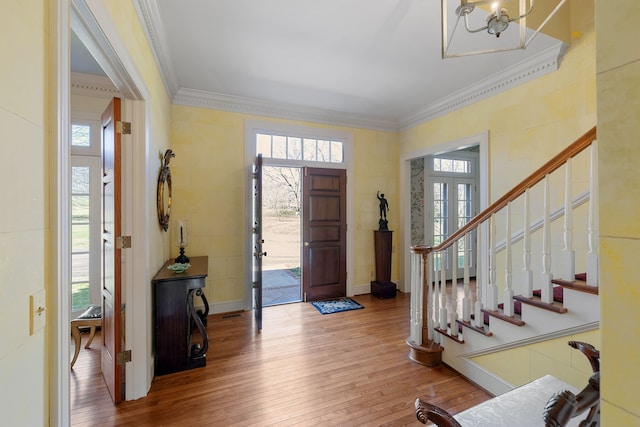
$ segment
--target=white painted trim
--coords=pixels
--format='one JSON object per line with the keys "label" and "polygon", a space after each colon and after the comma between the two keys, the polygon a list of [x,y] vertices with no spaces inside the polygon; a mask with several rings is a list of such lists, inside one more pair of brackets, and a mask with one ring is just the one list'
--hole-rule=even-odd
{"label": "white painted trim", "polygon": [[104,98],[112,98],[120,95],[120,93],[108,77],[71,72],[71,93],[81,95]]}
{"label": "white painted trim", "polygon": [[70,426],[70,348],[69,344],[70,328],[70,301],[71,263],[68,257],[70,252],[70,177],[69,173],[70,147],[70,89],[69,85],[70,41],[69,0],[58,0],[51,8],[51,17],[49,23],[51,31],[56,33],[55,43],[56,61],[56,101],[57,109],[55,119],[56,134],[50,136],[56,139],[56,148],[51,160],[51,210],[56,213],[51,225],[53,229],[52,238],[55,240],[51,262],[56,273],[55,280],[49,286],[50,313],[49,338],[51,358],[50,362],[49,388],[50,392],[49,417],[53,426]]}
{"label": "white painted trim", "polygon": [[245,305],[246,305],[244,300],[236,300],[232,301],[228,301],[221,303],[214,303],[210,304],[210,314],[230,313],[240,311],[245,311]]}
{"label": "white painted trim", "polygon": [[159,12],[157,6],[157,1],[153,0],[134,0],[133,3],[149,44],[157,66],[161,72],[161,76],[166,90],[170,94],[170,98],[174,97],[178,90],[179,86],[178,80],[170,60],[171,57]]}
{"label": "white painted trim", "polygon": [[136,67],[104,3],[90,0],[72,0],[71,26],[108,75],[116,89],[125,98],[123,115],[135,121],[130,139],[131,143],[127,152],[123,174],[123,181],[129,184],[124,197],[124,216],[123,233],[132,235],[132,249],[125,254],[123,276],[126,302],[129,307],[125,322],[125,334],[127,338],[127,349],[132,350],[132,362],[126,365],[127,386],[125,399],[130,400],[145,396],[150,388],[153,377],[153,365],[151,339],[151,300],[149,262],[149,233],[150,209],[147,203],[134,203],[134,200],[149,200],[149,191],[146,184],[149,169],[148,160],[148,142],[150,113],[149,94],[143,79]]}
{"label": "white painted trim", "polygon": [[401,120],[398,124],[399,130],[405,130],[472,104],[479,101],[513,88],[521,84],[535,79],[557,70],[561,59],[567,47],[564,43],[560,43],[535,55],[520,63],[507,68],[500,72],[449,95],[441,100],[433,103],[417,113]]}
{"label": "white painted trim", "polygon": [[252,177],[252,170],[256,155],[255,135],[260,132],[287,135],[297,135],[320,139],[338,140],[343,142],[344,155],[345,163],[325,163],[309,162],[300,164],[312,167],[321,167],[341,169],[346,169],[347,181],[346,189],[347,193],[347,281],[347,296],[353,296],[355,291],[353,280],[355,260],[353,251],[348,249],[354,247],[354,226],[348,226],[354,224],[354,201],[353,176],[354,170],[353,147],[353,135],[349,132],[341,130],[301,126],[284,123],[252,120],[245,120],[245,163],[246,175],[245,190],[245,257],[245,310],[252,310],[252,272],[251,268],[252,262],[251,255],[253,251],[252,236],[250,232],[252,228]]}
{"label": "white painted trim", "polygon": [[[403,211],[403,232],[400,236],[399,248],[403,248],[399,255],[399,261],[404,271],[403,280],[404,284],[410,284],[411,265],[409,253],[411,230],[411,210],[410,206],[411,194],[411,159],[457,150],[474,145],[479,145],[479,156],[478,160],[479,174],[478,207],[480,213],[487,208],[489,197],[488,177],[489,173],[488,153],[489,147],[489,133],[487,131],[463,138],[432,146],[426,147],[400,155],[400,185],[402,190],[400,194],[400,201]],[[482,225],[479,230],[482,244],[487,246],[486,229]],[[488,271],[485,257],[482,262],[481,273],[484,277]],[[398,286],[401,292],[411,292],[408,288]]]}
{"label": "white painted trim", "polygon": [[209,92],[185,88],[179,88],[173,99],[173,104],[241,113],[251,115],[279,118],[341,126],[393,132],[398,131],[397,122],[375,117],[367,117],[350,113],[281,103]]}

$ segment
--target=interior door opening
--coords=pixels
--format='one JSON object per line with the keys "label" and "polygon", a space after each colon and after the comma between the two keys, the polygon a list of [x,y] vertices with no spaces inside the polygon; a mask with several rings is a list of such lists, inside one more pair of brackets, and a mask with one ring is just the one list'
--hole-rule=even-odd
{"label": "interior door opening", "polygon": [[262,211],[263,223],[262,234],[264,242],[263,250],[268,254],[262,258],[262,306],[268,306],[298,302],[302,301],[301,280],[302,269],[301,246],[301,168],[297,167],[263,166]]}

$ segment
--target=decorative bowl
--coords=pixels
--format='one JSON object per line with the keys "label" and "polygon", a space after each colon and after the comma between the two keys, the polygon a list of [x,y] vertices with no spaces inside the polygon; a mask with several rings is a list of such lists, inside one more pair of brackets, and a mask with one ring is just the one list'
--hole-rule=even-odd
{"label": "decorative bowl", "polygon": [[169,265],[167,268],[175,273],[181,273],[188,269],[191,265],[188,263],[176,263]]}

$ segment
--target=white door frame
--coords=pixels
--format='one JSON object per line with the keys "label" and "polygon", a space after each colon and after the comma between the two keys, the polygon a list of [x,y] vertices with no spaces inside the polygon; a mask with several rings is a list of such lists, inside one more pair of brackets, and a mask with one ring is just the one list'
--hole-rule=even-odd
{"label": "white door frame", "polygon": [[312,138],[323,139],[329,139],[334,138],[343,142],[345,163],[327,163],[317,162],[291,161],[264,159],[265,165],[296,166],[302,167],[306,166],[322,168],[346,169],[347,179],[347,279],[346,290],[347,296],[354,296],[356,292],[356,287],[353,280],[354,262],[354,227],[348,224],[354,224],[353,182],[354,165],[353,156],[353,138],[351,133],[335,129],[294,125],[285,123],[251,120],[245,120],[245,168],[247,172],[245,188],[245,283],[245,296],[243,309],[252,310],[252,284],[251,257],[253,245],[250,231],[252,226],[252,200],[251,188],[253,167],[256,155],[255,135],[261,132],[270,134],[289,135],[299,135]]}
{"label": "white door frame", "polygon": [[69,338],[70,334],[69,301],[71,276],[69,255],[70,247],[70,228],[69,213],[70,192],[69,159],[70,97],[69,40],[72,27],[126,100],[123,107],[123,119],[134,123],[128,146],[124,154],[123,182],[127,183],[123,193],[123,234],[132,236],[132,248],[123,256],[123,287],[128,309],[125,324],[128,349],[132,350],[132,362],[126,365],[126,400],[134,399],[147,395],[153,376],[153,366],[151,362],[151,302],[148,243],[150,210],[148,205],[149,191],[146,184],[148,173],[148,133],[150,112],[148,103],[149,93],[128,52],[104,3],[87,0],[58,0],[55,13],[57,56],[58,110],[56,114],[57,136],[56,156],[52,161],[52,181],[55,185],[51,199],[56,200],[55,231],[56,240],[52,262],[56,267],[57,292],[53,292],[52,300],[55,307],[51,321],[52,338],[50,352],[51,356],[50,407],[52,424],[61,426],[70,425],[70,359]]}
{"label": "white door frame", "polygon": [[[470,146],[479,145],[479,157],[478,161],[479,169],[478,208],[481,213],[488,205],[489,196],[488,187],[489,166],[488,161],[488,151],[489,135],[488,131],[433,146],[426,147],[400,155],[400,189],[401,205],[403,209],[403,231],[399,243],[402,250],[399,254],[401,258],[400,263],[403,269],[402,292],[410,292],[411,262],[409,251],[411,231],[411,160],[441,153],[459,150]],[[486,278],[487,270],[486,259],[482,258],[480,267],[482,277]],[[481,243],[484,247],[487,242],[484,227],[480,227],[479,231],[481,238]]]}

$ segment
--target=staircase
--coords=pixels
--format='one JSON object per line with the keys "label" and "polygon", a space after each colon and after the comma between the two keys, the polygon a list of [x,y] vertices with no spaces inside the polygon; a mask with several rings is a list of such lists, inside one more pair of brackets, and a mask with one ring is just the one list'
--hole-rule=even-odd
{"label": "staircase", "polygon": [[[411,334],[407,340],[412,360],[427,365],[444,362],[492,393],[500,394],[511,388],[497,375],[482,369],[469,360],[472,356],[512,348],[597,328],[599,323],[598,270],[598,237],[597,150],[596,131],[594,127],[438,245],[433,247],[420,245],[411,247]],[[457,269],[447,264],[447,251],[457,254]],[[469,273],[469,265],[476,263],[475,287]],[[464,271],[463,278],[456,277],[459,267]]]}

